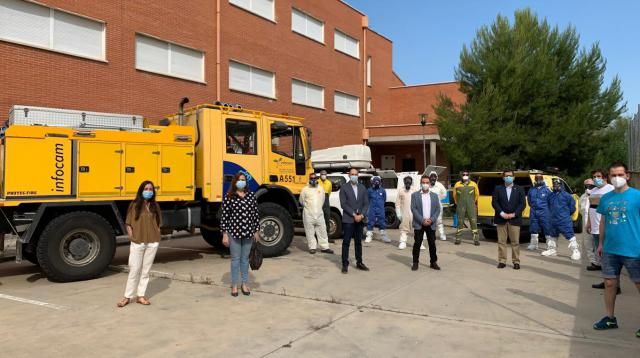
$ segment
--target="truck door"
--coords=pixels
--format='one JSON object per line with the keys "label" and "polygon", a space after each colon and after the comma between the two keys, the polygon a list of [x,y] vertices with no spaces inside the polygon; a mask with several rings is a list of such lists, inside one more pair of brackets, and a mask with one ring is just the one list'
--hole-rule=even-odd
{"label": "truck door", "polygon": [[237,116],[225,118],[225,146],[223,156],[223,193],[227,192],[233,177],[237,173],[241,171],[247,176],[247,180],[248,188],[253,191],[257,190],[262,183],[262,171],[264,155],[260,149],[259,137],[258,134],[260,129],[255,117],[245,116],[241,114],[237,114]]}
{"label": "truck door", "polygon": [[[306,172],[305,161],[305,155],[302,136],[300,134],[300,128],[292,126],[280,121],[274,121],[270,123],[271,141],[271,150],[269,164],[269,181],[274,184],[287,186],[291,189],[296,186],[300,189],[306,184],[307,180],[305,176]],[[295,189],[291,191],[297,192]]]}

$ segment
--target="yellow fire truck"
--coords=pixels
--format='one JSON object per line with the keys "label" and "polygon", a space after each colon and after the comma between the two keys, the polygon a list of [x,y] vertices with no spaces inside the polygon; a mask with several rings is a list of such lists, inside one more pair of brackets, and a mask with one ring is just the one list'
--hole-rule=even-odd
{"label": "yellow fire truck", "polygon": [[179,113],[160,120],[160,125],[149,125],[140,117],[15,106],[3,131],[0,149],[0,232],[18,234],[17,262],[24,258],[39,265],[50,279],[63,282],[94,278],[104,271],[113,258],[116,246],[116,236],[127,234],[123,221],[128,206],[142,181],[150,180],[155,183],[164,221],[163,231],[199,229],[204,239],[214,247],[221,247],[219,224],[221,202],[235,173],[243,171],[247,177],[249,189],[255,192],[259,202],[261,243],[265,256],[278,255],[287,249],[294,236],[293,220],[299,216],[298,196],[312,169],[310,161],[310,132],[303,126],[301,118],[244,109],[239,106],[222,103],[200,105],[184,110],[188,98],[182,98]]}

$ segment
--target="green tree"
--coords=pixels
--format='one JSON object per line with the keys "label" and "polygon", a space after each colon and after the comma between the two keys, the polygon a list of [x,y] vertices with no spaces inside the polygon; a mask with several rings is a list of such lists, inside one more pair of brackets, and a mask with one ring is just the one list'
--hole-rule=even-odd
{"label": "green tree", "polygon": [[[546,19],[541,20],[529,9],[516,11],[513,25],[507,17],[499,15],[492,25],[480,28],[471,44],[463,47],[455,76],[467,100],[465,104],[455,105],[449,97],[442,96],[435,108],[443,148],[455,169],[463,167],[482,170],[498,170],[508,167],[524,169],[556,167],[571,176],[582,175],[594,162],[594,153],[613,143],[596,140],[620,116],[624,109],[619,81],[617,77],[605,88],[604,81],[606,62],[597,43],[587,49],[579,49],[579,36],[573,26],[562,30],[549,25]],[[603,151],[601,156],[609,156]]]}

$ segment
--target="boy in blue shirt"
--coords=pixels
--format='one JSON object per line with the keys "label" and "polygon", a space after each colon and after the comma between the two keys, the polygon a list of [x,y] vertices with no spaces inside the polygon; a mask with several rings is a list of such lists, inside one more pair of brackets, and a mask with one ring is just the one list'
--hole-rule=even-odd
{"label": "boy in blue shirt", "polygon": [[[629,176],[627,166],[620,162],[614,162],[609,169],[609,179],[615,190],[604,195],[601,199],[597,211],[602,216],[599,229],[599,244],[597,252],[602,258],[602,274],[605,281],[605,303],[607,315],[599,321],[594,324],[594,329],[598,330],[618,328],[617,321],[614,312],[618,282],[622,268],[626,267],[630,277],[640,292],[640,190],[629,187],[627,183]],[[640,339],[640,329],[635,334]]]}

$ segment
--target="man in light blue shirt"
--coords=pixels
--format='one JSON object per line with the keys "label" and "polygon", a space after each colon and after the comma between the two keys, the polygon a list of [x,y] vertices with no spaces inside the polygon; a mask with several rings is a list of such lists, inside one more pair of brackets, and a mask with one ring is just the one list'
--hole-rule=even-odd
{"label": "man in light blue shirt", "polygon": [[[622,268],[626,267],[630,277],[640,292],[640,190],[635,189],[628,186],[629,174],[626,165],[620,162],[614,162],[609,169],[610,181],[615,190],[606,194],[601,198],[596,212],[602,215],[599,228],[599,244],[597,252],[602,258],[602,274],[605,281],[605,303],[607,315],[594,324],[594,329],[599,330],[618,328],[617,321],[614,311],[619,278]],[[640,328],[635,334],[640,339]]]}

